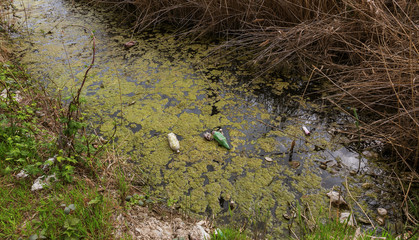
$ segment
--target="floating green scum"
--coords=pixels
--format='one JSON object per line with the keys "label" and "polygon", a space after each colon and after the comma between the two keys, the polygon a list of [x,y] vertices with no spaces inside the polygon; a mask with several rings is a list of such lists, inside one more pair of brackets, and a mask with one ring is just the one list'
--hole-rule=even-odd
{"label": "floating green scum", "polygon": [[227,142],[227,139],[225,137],[221,132],[217,131],[213,131],[213,136],[216,141],[221,145],[229,150],[231,149]]}

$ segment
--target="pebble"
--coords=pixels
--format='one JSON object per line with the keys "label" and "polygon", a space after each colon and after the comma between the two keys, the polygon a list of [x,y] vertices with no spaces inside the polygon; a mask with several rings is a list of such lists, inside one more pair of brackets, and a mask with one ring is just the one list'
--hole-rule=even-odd
{"label": "pebble", "polygon": [[386,209],[382,208],[378,208],[377,211],[379,215],[383,217],[387,215],[387,213],[388,213]]}
{"label": "pebble", "polygon": [[361,223],[366,224],[368,225],[371,224],[369,220],[365,218],[361,217],[359,219],[358,217],[358,221]]}
{"label": "pebble", "polygon": [[339,193],[339,192],[334,191],[330,191],[330,192],[326,194],[330,199],[331,203],[338,206],[347,206],[347,204],[345,200],[343,198]]}
{"label": "pebble", "polygon": [[354,222],[352,214],[349,212],[342,212],[340,215],[340,223],[345,223],[350,226],[354,226]]}
{"label": "pebble", "polygon": [[379,215],[376,219],[376,222],[381,226],[383,226],[385,224],[385,220],[381,217]]}

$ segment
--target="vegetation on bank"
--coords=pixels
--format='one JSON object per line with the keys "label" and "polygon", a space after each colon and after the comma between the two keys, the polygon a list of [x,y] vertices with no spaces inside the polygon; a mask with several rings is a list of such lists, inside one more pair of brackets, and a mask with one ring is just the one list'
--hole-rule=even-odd
{"label": "vegetation on bank", "polygon": [[[99,147],[94,149],[91,143],[95,142],[95,136],[88,136],[83,130],[85,126],[80,115],[74,114],[70,116],[69,112],[74,112],[79,106],[62,106],[59,100],[48,96],[39,82],[30,79],[22,68],[13,62],[0,62],[0,83],[1,87],[0,112],[0,202],[1,209],[0,220],[0,239],[15,239],[29,237],[33,239],[78,239],[82,238],[99,239],[109,239],[112,235],[112,227],[111,214],[118,202],[99,186],[105,183],[99,178],[105,164],[99,156]],[[52,176],[48,182],[44,185],[42,190],[35,190],[34,179],[45,179]]]}

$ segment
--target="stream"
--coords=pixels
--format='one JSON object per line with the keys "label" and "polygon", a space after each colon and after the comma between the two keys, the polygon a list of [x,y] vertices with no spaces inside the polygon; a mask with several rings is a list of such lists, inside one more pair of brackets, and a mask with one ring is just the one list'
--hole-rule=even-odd
{"label": "stream", "polygon": [[[359,202],[358,206],[346,194],[345,199],[351,203],[356,218],[365,218],[359,206],[374,220],[378,206],[389,210],[387,225],[399,217],[393,203],[394,183],[380,177],[387,170],[381,169],[371,160],[377,157],[373,150],[361,155],[343,145],[350,141],[336,132],[347,124],[356,124],[351,118],[330,108],[319,100],[302,99],[308,79],[284,68],[280,71],[257,79],[251,68],[244,64],[252,57],[247,54],[212,50],[223,40],[214,38],[192,40],[167,26],[160,26],[133,34],[130,26],[120,26],[125,16],[115,16],[106,9],[88,7],[62,0],[24,0],[18,4],[21,30],[14,38],[23,62],[32,76],[42,80],[52,92],[60,92],[65,96],[76,92],[92,59],[92,39],[89,31],[94,31],[96,42],[95,63],[88,76],[82,95],[86,100],[85,109],[91,128],[108,140],[117,126],[115,138],[118,153],[124,154],[142,179],[147,181],[144,191],[173,203],[188,213],[210,217],[221,223],[247,222],[247,227],[275,238],[288,234],[288,220],[282,216],[290,211],[290,204],[308,204],[313,215],[317,216],[321,210],[328,212],[329,199],[325,194],[332,189],[345,191],[347,183],[353,197]],[[221,127],[232,150],[228,150],[215,142],[205,140],[204,133]],[[174,152],[169,146],[167,135],[172,131],[180,141],[180,153]],[[128,48],[123,46],[130,41],[135,41],[135,46]],[[309,85],[308,91],[322,87]],[[355,175],[360,162],[361,170]],[[305,134],[303,127],[311,133]],[[365,183],[372,183],[367,189]]]}

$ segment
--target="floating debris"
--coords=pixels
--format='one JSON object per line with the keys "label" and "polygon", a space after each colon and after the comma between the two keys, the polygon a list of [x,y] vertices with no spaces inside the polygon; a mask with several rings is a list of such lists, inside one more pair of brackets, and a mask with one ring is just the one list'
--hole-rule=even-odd
{"label": "floating debris", "polygon": [[306,136],[309,136],[310,135],[310,131],[306,128],[308,127],[302,126],[302,128]]}
{"label": "floating debris", "polygon": [[296,169],[301,165],[300,162],[296,161],[289,161],[289,165],[293,168]]}
{"label": "floating debris", "polygon": [[229,205],[230,210],[234,210],[235,209],[237,204],[234,202],[236,201],[230,200]]}
{"label": "floating debris", "polygon": [[289,212],[283,214],[284,219],[289,220],[292,218],[296,218],[296,213],[295,212],[287,213]]}
{"label": "floating debris", "polygon": [[221,129],[218,131],[213,131],[213,133],[212,133],[215,140],[221,145],[229,150],[231,149],[227,142],[227,140],[223,134],[222,135],[222,131]]}
{"label": "floating debris", "polygon": [[173,133],[169,133],[168,135],[168,139],[170,147],[172,150],[178,153],[180,152],[180,145],[178,140],[175,134]]}
{"label": "floating debris", "polygon": [[265,160],[269,162],[272,162],[273,160],[273,159],[269,157],[265,157]]}
{"label": "floating debris", "polygon": [[328,169],[327,168],[327,164],[323,163],[321,163],[319,167],[324,170]]}
{"label": "floating debris", "polygon": [[135,46],[137,42],[135,41],[129,41],[125,43],[124,42],[124,46],[127,50],[128,49],[134,46],[134,44]]}
{"label": "floating debris", "polygon": [[211,141],[214,139],[213,135],[209,132],[205,132],[203,135],[206,140]]}
{"label": "floating debris", "polygon": [[127,106],[131,106],[135,104],[136,102],[137,101],[133,101],[127,104],[129,105]]}

